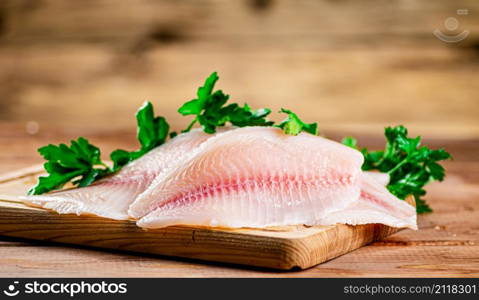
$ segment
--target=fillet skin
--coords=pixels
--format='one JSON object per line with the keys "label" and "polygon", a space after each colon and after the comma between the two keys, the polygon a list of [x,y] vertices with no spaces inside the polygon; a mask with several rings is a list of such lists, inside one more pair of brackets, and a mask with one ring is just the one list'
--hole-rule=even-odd
{"label": "fillet skin", "polygon": [[[214,135],[207,134],[199,129],[195,129],[187,133],[181,134],[127,165],[114,175],[100,180],[89,186],[53,192],[48,194],[22,197],[25,203],[32,206],[41,207],[52,210],[62,214],[93,215],[120,220],[129,218],[127,211],[130,204],[149,186],[156,176],[164,170],[181,161],[181,157]],[[223,128],[219,132],[229,129]]]}
{"label": "fillet skin", "polygon": [[294,136],[284,134],[281,129],[270,127],[245,127],[222,133],[208,140],[190,154],[182,163],[160,174],[129,208],[130,217],[141,219],[137,223],[140,227],[155,228],[182,224],[227,227],[261,227],[298,224],[314,225],[331,213],[345,209],[359,199],[361,185],[363,156],[360,152],[333,141],[305,133]]}

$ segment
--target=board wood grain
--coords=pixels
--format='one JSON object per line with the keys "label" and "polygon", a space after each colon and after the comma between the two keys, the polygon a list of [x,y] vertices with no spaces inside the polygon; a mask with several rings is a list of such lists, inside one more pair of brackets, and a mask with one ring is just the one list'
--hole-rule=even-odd
{"label": "board wood grain", "polygon": [[145,230],[138,227],[131,221],[118,221],[92,216],[61,215],[47,210],[29,207],[22,204],[17,197],[24,194],[40,172],[37,166],[18,171],[0,177],[0,234],[6,236],[111,249],[189,258],[287,270],[296,268],[305,269],[326,261],[383,238],[398,230],[379,224],[372,224],[357,226],[342,225],[328,226],[296,226],[274,227],[260,230],[254,229],[229,229],[183,226],[175,226],[154,230]]}

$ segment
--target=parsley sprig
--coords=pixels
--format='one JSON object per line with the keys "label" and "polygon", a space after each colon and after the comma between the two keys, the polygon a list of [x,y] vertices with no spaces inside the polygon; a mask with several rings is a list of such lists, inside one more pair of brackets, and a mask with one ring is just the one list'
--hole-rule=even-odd
{"label": "parsley sprig", "polygon": [[145,102],[136,113],[137,125],[137,138],[140,144],[140,149],[129,152],[125,150],[119,149],[116,150],[111,153],[110,157],[114,164],[113,171],[116,171],[128,163],[142,156],[151,150],[164,143],[168,137],[169,125],[164,117],[159,116],[157,117],[154,116],[154,110],[151,102]]}
{"label": "parsley sprig", "polygon": [[98,179],[110,173],[111,169],[101,160],[101,154],[99,148],[89,143],[87,139],[81,137],[76,140],[71,140],[71,145],[61,144],[57,146],[52,144],[39,148],[38,152],[48,161],[43,165],[49,176],[40,177],[38,182],[33,188],[29,190],[29,194],[42,194],[49,191],[63,187],[66,182],[76,179],[73,183],[81,187],[86,186]]}
{"label": "parsley sprig", "polygon": [[[366,148],[362,148],[361,151],[365,159],[362,169],[366,171],[371,170],[377,170],[384,173],[389,173],[390,181],[387,186],[388,190],[399,198],[404,199],[409,195],[413,195],[415,199],[417,212],[420,213],[432,212],[432,210],[422,197],[426,194],[424,186],[433,180],[442,181],[445,176],[445,170],[438,162],[443,160],[450,159],[451,155],[443,149],[432,150],[426,146],[421,146],[421,137],[409,138],[407,129],[403,126],[385,128],[386,145],[384,150],[378,151],[370,151]],[[343,140],[343,144],[351,147],[357,149],[357,142],[355,138],[348,137]]]}
{"label": "parsley sprig", "polygon": [[76,140],[72,140],[70,146],[63,144],[57,146],[51,144],[47,146],[39,148],[38,151],[46,160],[44,168],[49,175],[40,177],[38,182],[28,193],[37,195],[61,188],[67,183],[71,181],[75,185],[82,187],[87,186],[97,180],[115,172],[131,161],[137,159],[154,148],[164,143],[168,135],[169,125],[163,117],[155,117],[152,104],[146,101],[136,114],[137,124],[137,135],[140,145],[139,150],[129,152],[124,150],[119,149],[112,152],[110,157],[114,164],[112,168],[106,165],[101,159],[101,153],[99,148],[89,143],[87,139],[81,137]]}
{"label": "parsley sprig", "polygon": [[308,124],[302,121],[296,114],[291,111],[287,109],[282,108],[280,112],[288,114],[287,118],[278,125],[274,126],[281,128],[287,134],[294,135],[298,135],[302,131],[315,135],[318,135],[318,127],[317,123],[312,123]]}
{"label": "parsley sprig", "polygon": [[246,103],[243,107],[235,103],[227,105],[226,104],[230,96],[226,94],[221,90],[214,91],[215,85],[219,78],[216,72],[213,72],[206,80],[203,85],[198,88],[196,98],[185,103],[177,110],[181,115],[194,115],[195,117],[183,132],[189,132],[197,121],[206,133],[215,133],[217,127],[223,126],[228,122],[238,127],[251,126],[271,126],[274,122],[269,121],[265,118],[271,113],[271,109],[261,109],[253,111]]}

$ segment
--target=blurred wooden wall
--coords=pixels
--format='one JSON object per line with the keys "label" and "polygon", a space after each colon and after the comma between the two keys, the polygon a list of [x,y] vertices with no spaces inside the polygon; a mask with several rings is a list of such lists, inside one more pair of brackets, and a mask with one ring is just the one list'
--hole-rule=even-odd
{"label": "blurred wooden wall", "polygon": [[[208,74],[215,70],[221,75],[219,86],[240,102],[248,102],[252,107],[292,108],[308,121],[319,121],[322,128],[350,131],[361,130],[380,130],[384,125],[401,123],[439,135],[479,135],[479,1],[418,0],[386,1],[243,0],[239,1],[216,0],[162,1],[144,0],[0,0],[0,120],[19,122],[34,121],[61,127],[94,127],[103,130],[134,127],[133,112],[146,99],[152,100],[158,112],[166,116],[176,128],[184,127],[187,121],[176,113],[177,107],[194,96],[196,88]],[[464,41],[457,43],[444,43],[431,34],[437,28],[451,35],[468,29],[471,33]],[[452,33],[443,28],[447,17],[455,17],[459,22],[459,28]],[[457,9],[468,9],[468,15],[457,15]]]}

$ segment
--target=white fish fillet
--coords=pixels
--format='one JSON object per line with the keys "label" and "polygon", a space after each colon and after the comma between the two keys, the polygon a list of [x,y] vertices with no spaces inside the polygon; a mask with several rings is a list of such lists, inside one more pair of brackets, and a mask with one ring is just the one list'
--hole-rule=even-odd
{"label": "white fish fillet", "polygon": [[130,207],[129,214],[135,218],[141,218],[137,224],[142,227],[161,227],[179,224],[233,227],[260,227],[293,224],[313,224],[330,213],[347,207],[359,198],[362,154],[357,151],[327,139],[303,133],[297,136],[285,135],[280,129],[271,127],[245,127],[220,134],[198,147],[182,165],[164,172],[158,176],[152,184]]}
{"label": "white fish fillet", "polygon": [[360,170],[363,158],[359,152],[332,141],[304,133],[297,136],[284,135],[278,128],[264,127],[248,127],[227,132],[210,139],[192,152],[182,165],[168,170],[159,175],[147,190],[130,206],[129,215],[139,219],[137,225],[147,228],[158,228],[173,225],[196,225],[230,227],[261,227],[299,224],[312,225],[381,223],[396,227],[416,228],[416,215],[414,207],[390,194],[384,186],[389,179],[379,175],[368,175]]}
{"label": "white fish fillet", "polygon": [[356,201],[345,209],[329,214],[318,222],[320,225],[331,225],[339,223],[343,224],[356,225],[374,223],[384,224],[392,227],[417,229],[416,220],[416,209],[404,201],[399,199],[390,193],[385,187],[388,182],[384,181],[384,177],[378,176],[379,173],[363,172],[361,183],[361,194],[358,201]]}
{"label": "white fish fillet", "polygon": [[390,180],[390,177],[388,173],[383,173],[376,171],[365,171],[367,172],[363,172],[369,177],[377,182],[381,185],[383,186],[387,186]]}
{"label": "white fish fillet", "polygon": [[[207,134],[199,129],[195,129],[187,133],[181,134],[163,145],[154,149],[140,158],[123,167],[118,173],[113,176],[102,179],[90,186],[60,191],[42,195],[22,197],[25,203],[33,206],[37,206],[53,210],[59,213],[65,214],[70,213],[79,215],[86,214],[90,214],[120,220],[129,218],[127,213],[129,205],[135,200],[137,196],[145,190],[159,173],[172,165],[180,162],[182,156],[189,152],[203,142],[214,135]],[[228,130],[228,128],[223,128],[219,132]]]}

